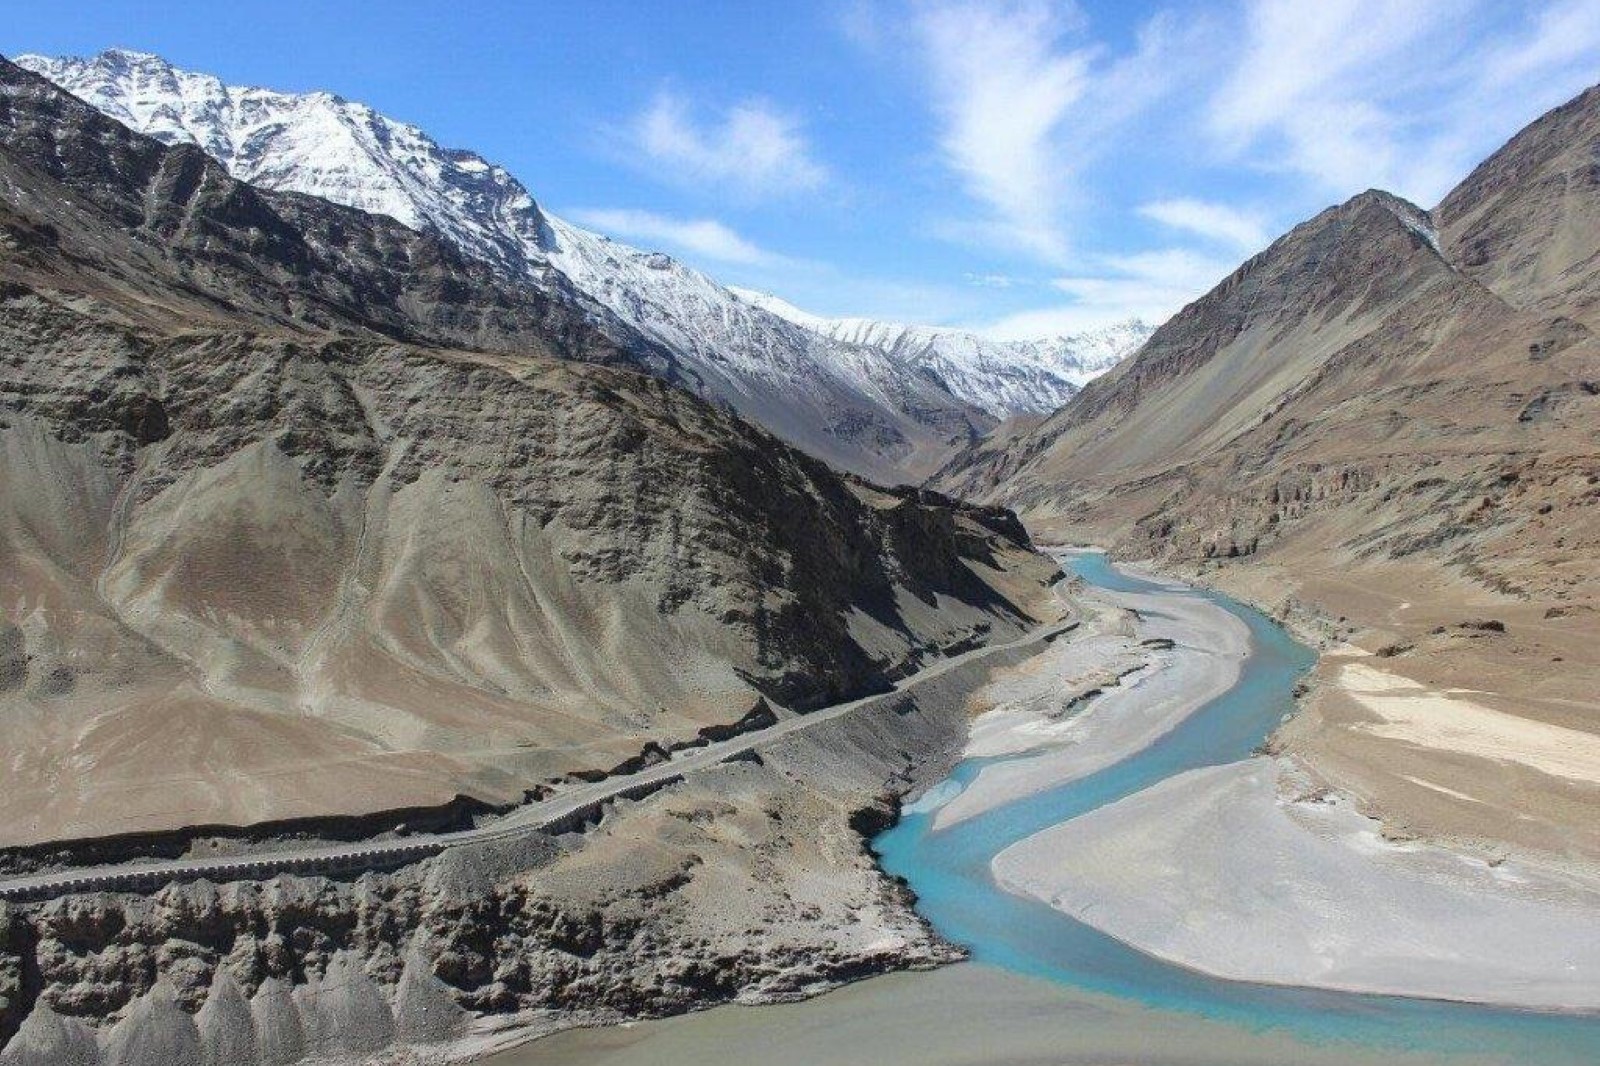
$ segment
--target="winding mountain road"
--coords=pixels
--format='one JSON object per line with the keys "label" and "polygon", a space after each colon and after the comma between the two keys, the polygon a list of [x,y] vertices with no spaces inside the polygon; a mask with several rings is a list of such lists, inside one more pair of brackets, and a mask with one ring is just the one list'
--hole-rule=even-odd
{"label": "winding mountain road", "polygon": [[396,868],[441,853],[449,848],[510,838],[531,832],[574,828],[598,816],[603,805],[620,798],[637,799],[695,773],[908,692],[965,664],[1049,640],[1076,627],[1077,621],[1070,617],[1037,627],[1017,640],[981,647],[944,658],[894,685],[894,689],[803,714],[788,713],[770,726],[698,748],[682,749],[667,761],[637,771],[578,786],[524,806],[480,828],[386,840],[319,845],[273,852],[83,867],[0,879],[0,900],[39,900],[92,891],[151,891],[171,882],[206,879],[220,882],[263,879],[280,873],[317,874]]}

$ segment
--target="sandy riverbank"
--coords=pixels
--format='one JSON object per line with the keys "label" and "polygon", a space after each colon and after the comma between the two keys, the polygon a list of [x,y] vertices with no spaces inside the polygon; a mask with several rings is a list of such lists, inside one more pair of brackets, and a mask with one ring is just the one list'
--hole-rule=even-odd
{"label": "sandy riverbank", "polygon": [[1235,685],[1251,645],[1248,630],[1242,621],[1219,604],[1174,588],[1171,592],[1123,593],[1088,587],[1079,597],[1092,616],[1087,632],[1069,643],[1059,643],[1023,667],[1000,676],[976,699],[993,707],[974,721],[965,753],[968,757],[1011,755],[1038,750],[1038,754],[985,766],[965,789],[938,808],[934,828],[943,829],[1017,799],[1092,774],[1150,745],[1206,703]]}
{"label": "sandy riverbank", "polygon": [[1600,872],[1600,786],[1595,779],[1595,723],[1600,720],[1600,613],[1579,597],[1550,599],[1510,595],[1435,568],[1392,561],[1355,569],[1323,560],[1317,566],[1264,563],[1208,569],[1197,577],[1284,620],[1293,633],[1323,650],[1301,711],[1273,737],[1273,748],[1306,762],[1330,786],[1354,796],[1395,834],[1429,839],[1466,850],[1566,864],[1579,872]]}
{"label": "sandy riverbank", "polygon": [[1546,1008],[1600,1010],[1600,882],[1527,860],[1483,861],[1426,843],[1390,841],[1350,803],[1316,789],[1286,760],[1260,758],[1180,775],[1117,803],[1037,834],[999,853],[992,866],[1003,887],[1038,898],[1154,956],[1212,974],[1233,979]]}

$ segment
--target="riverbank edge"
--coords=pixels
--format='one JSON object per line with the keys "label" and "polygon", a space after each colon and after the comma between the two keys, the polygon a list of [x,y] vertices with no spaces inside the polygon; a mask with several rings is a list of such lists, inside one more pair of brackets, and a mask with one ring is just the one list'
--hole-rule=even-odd
{"label": "riverbank edge", "polygon": [[[931,949],[923,956],[904,960],[903,964],[859,972],[797,993],[745,995],[731,1000],[707,1000],[668,1015],[646,1016],[600,1011],[589,1017],[542,1013],[483,1017],[484,1028],[438,1044],[396,1049],[397,1058],[379,1060],[385,1066],[459,1066],[523,1047],[558,1033],[576,1030],[597,1030],[728,1007],[778,1005],[803,1002],[891,973],[926,972],[966,962],[970,957],[969,949],[945,937],[916,908],[916,893],[904,879],[885,870],[872,841],[901,822],[905,807],[948,776],[962,760],[969,722],[968,701],[990,682],[993,670],[1026,661],[1052,640],[1068,638],[1075,627],[1068,620],[1080,612],[1067,589],[1068,575],[1063,575],[1053,587],[1065,609],[1058,621],[1042,624],[1040,630],[1059,625],[1062,631],[1031,647],[996,650],[993,659],[1015,659],[1009,662],[990,662],[990,657],[958,668],[945,676],[958,682],[960,703],[941,712],[952,726],[943,744],[918,754],[920,759],[907,778],[849,813],[846,827],[907,916],[921,928]],[[822,742],[810,734],[786,738],[781,744]],[[898,695],[915,698],[915,690]]]}
{"label": "riverbank edge", "polygon": [[[1173,581],[1223,595],[1255,611],[1283,628],[1294,640],[1315,652],[1317,657],[1298,682],[1293,692],[1293,707],[1249,760],[1273,759],[1287,762],[1314,785],[1344,798],[1358,813],[1384,828],[1389,824],[1365,798],[1332,785],[1311,760],[1282,744],[1281,735],[1318,695],[1338,690],[1336,682],[1324,674],[1328,653],[1358,650],[1344,638],[1359,632],[1359,628],[1315,609],[1290,593],[1276,606],[1264,604],[1239,586],[1244,583],[1228,581],[1225,568],[1176,564],[1153,558],[1123,559],[1113,548],[1094,542],[1072,544],[1036,541],[1037,550],[1053,555],[1059,552],[1098,552],[1133,576],[1160,581]],[[1166,964],[1210,979],[1270,987],[1320,989],[1354,995],[1375,995],[1416,1001],[1461,1004],[1535,1015],[1600,1017],[1600,1010],[1572,1007],[1528,1005],[1490,999],[1401,992],[1376,992],[1363,988],[1232,977],[1186,961],[1156,954],[1096,924],[1094,929],[1131,949]],[[1415,841],[1459,856],[1477,859],[1503,859],[1504,854],[1488,855],[1472,841],[1428,834]],[[1032,896],[1027,891],[1006,887],[1006,891]],[[1530,853],[1534,859],[1545,857],[1538,853]]]}

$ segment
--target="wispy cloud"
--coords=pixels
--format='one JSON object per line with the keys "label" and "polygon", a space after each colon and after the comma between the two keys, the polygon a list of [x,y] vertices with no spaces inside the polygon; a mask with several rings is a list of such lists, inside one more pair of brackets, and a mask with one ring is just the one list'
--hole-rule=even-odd
{"label": "wispy cloud", "polygon": [[662,91],[629,127],[631,145],[655,166],[671,168],[667,173],[680,181],[710,183],[752,198],[817,189],[829,179],[829,170],[817,160],[798,120],[762,100],[745,100],[718,114],[696,114],[687,101],[675,93]]}
{"label": "wispy cloud", "polygon": [[[1167,1],[1147,17],[1079,7],[1071,0],[838,0],[838,33],[879,69],[905,63],[879,95],[908,90],[926,115],[904,118],[892,137],[852,142],[851,122],[830,126],[826,157],[797,113],[757,98],[718,107],[678,91],[662,91],[621,129],[629,162],[719,200],[681,211],[583,211],[582,220],[609,233],[727,265],[727,274],[821,310],[974,323],[1007,336],[1080,329],[1134,316],[1163,319],[1224,277],[1247,255],[1265,248],[1281,227],[1366,187],[1384,187],[1428,206],[1519,127],[1591,83],[1600,72],[1600,0],[1236,0],[1203,7]],[[782,213],[738,216],[745,233],[727,227],[722,201],[737,205],[847,186],[875,205],[870,232],[907,243],[898,263],[852,225],[832,265],[780,256],[763,245],[786,240],[821,248],[811,232],[795,240]],[[883,269],[912,275],[877,287],[861,274]],[[961,244],[961,252],[916,242],[928,236]]]}
{"label": "wispy cloud", "polygon": [[1600,48],[1600,8],[1591,0],[1563,0],[1533,12],[1525,5],[1499,5],[1480,0],[1324,0],[1313,5],[1287,0],[1245,0],[1242,49],[1229,75],[1210,97],[1204,126],[1225,155],[1238,161],[1300,173],[1341,194],[1376,185],[1429,204],[1457,180],[1477,157],[1541,110],[1569,96],[1594,79],[1596,50]]}
{"label": "wispy cloud", "polygon": [[933,82],[936,107],[944,126],[939,141],[946,161],[962,177],[970,194],[990,208],[990,222],[1005,240],[1014,241],[1046,257],[1061,258],[1066,248],[1059,217],[1070,158],[1059,138],[1064,120],[1088,88],[1091,52],[1061,46],[1068,24],[1055,7],[1041,2],[1007,3],[957,3],[926,4],[917,11],[916,29]]}
{"label": "wispy cloud", "polygon": [[[1593,82],[1600,71],[1600,2],[1559,0],[1510,5],[1484,0],[1242,0],[1225,7],[1159,11],[1137,27],[1133,45],[1114,44],[1076,6],[1021,0],[924,0],[909,9],[939,126],[940,153],[980,211],[940,216],[932,232],[1002,253],[993,265],[1005,270],[1021,253],[1051,263],[1060,275],[1054,285],[1068,299],[989,323],[1006,335],[1087,325],[1132,315],[1162,319],[1221,279],[1244,257],[1269,245],[1277,224],[1369,187],[1386,188],[1426,205],[1434,203],[1477,162],[1523,125]],[[1107,218],[1155,222],[1164,248],[1136,253],[1141,230]]]}
{"label": "wispy cloud", "polygon": [[1222,244],[1243,254],[1258,251],[1269,243],[1270,235],[1263,221],[1252,213],[1220,203],[1188,198],[1180,198],[1150,202],[1142,205],[1138,209],[1139,214],[1170,228]]}
{"label": "wispy cloud", "polygon": [[1019,339],[1081,332],[1137,318],[1153,324],[1161,322],[1227,276],[1236,265],[1232,259],[1202,254],[1186,248],[1167,248],[1148,252],[1100,257],[1091,262],[1092,270],[1053,279],[1051,285],[1067,299],[1044,307],[1012,314],[979,326],[980,331],[999,339]]}
{"label": "wispy cloud", "polygon": [[1589,83],[1597,77],[1594,51],[1600,40],[1600,6],[1589,0],[1566,0],[1544,8],[1521,33],[1513,33],[1497,43],[1483,61],[1477,65],[1482,86],[1491,91],[1519,84],[1530,78],[1548,82],[1554,73],[1557,84],[1548,85],[1547,91],[1562,99],[1584,85],[1572,85],[1574,75]]}
{"label": "wispy cloud", "polygon": [[1099,205],[1087,179],[1091,169],[1116,153],[1123,130],[1206,66],[1208,50],[1198,44],[1213,29],[1213,17],[1158,11],[1135,26],[1131,43],[1114,48],[1092,36],[1093,25],[1074,3],[1043,0],[922,0],[911,5],[909,39],[939,124],[939,155],[981,210],[977,216],[946,213],[929,227],[935,235],[968,244],[1025,253],[1060,266],[1072,261],[1075,217]]}
{"label": "wispy cloud", "polygon": [[785,258],[763,249],[720,222],[712,219],[679,219],[643,210],[603,208],[573,210],[572,215],[579,222],[608,235],[640,243],[665,245],[673,249],[724,263],[769,266],[786,262]]}
{"label": "wispy cloud", "polygon": [[1212,97],[1207,125],[1224,149],[1240,157],[1255,148],[1278,154],[1285,164],[1342,191],[1365,184],[1404,184],[1405,171],[1423,162],[1404,150],[1403,112],[1388,106],[1398,94],[1419,92],[1416,82],[1436,65],[1411,62],[1451,13],[1463,9],[1462,0],[1327,0],[1311,5],[1280,0],[1249,0],[1245,8],[1245,46],[1230,76]]}
{"label": "wispy cloud", "polygon": [[997,289],[1010,289],[1016,286],[1030,284],[1025,279],[1021,279],[1012,275],[996,273],[983,273],[965,272],[962,279],[970,285],[982,288]]}

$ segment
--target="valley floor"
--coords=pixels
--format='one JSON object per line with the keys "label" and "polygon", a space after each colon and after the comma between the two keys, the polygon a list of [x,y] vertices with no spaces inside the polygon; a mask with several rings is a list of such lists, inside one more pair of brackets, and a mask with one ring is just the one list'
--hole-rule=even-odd
{"label": "valley floor", "polygon": [[1476,1001],[1545,1009],[1600,1010],[1600,883],[1522,861],[1491,863],[1434,845],[1385,841],[1378,823],[1356,812],[1348,798],[1318,790],[1287,760],[1258,758],[1188,773],[1009,847],[994,858],[994,875],[1007,889],[1032,896],[1151,955],[1217,976],[1241,980],[1396,995]]}
{"label": "valley floor", "polygon": [[1500,593],[1436,567],[1379,564],[1332,574],[1297,562],[1293,569],[1275,565],[1219,569],[1206,579],[1286,616],[1289,624],[1324,647],[1304,711],[1275,737],[1275,749],[1296,755],[1327,785],[1357,798],[1363,810],[1381,820],[1392,837],[1432,840],[1494,860],[1529,856],[1600,880],[1600,615],[1584,591],[1561,597]]}
{"label": "valley floor", "polygon": [[[1210,756],[1148,788],[1013,842],[997,840],[992,875],[1009,891],[1036,898],[1150,955],[1209,974],[1244,981],[1543,1008],[1600,1011],[1600,880],[1586,863],[1531,850],[1485,852],[1449,838],[1429,841],[1394,831],[1365,809],[1361,797],[1330,787],[1299,758],[1258,756],[1217,766]],[[1082,634],[997,677],[978,697],[991,706],[973,722],[965,754],[980,761],[963,790],[943,785],[923,801],[935,835],[983,813],[1085,778],[1149,745],[1188,718],[1216,717],[1211,701],[1250,699],[1240,676],[1253,642],[1238,615],[1217,600],[1189,595],[1182,585],[1148,584],[1140,591],[1083,590],[1088,616]],[[1369,664],[1384,660],[1338,643],[1319,669],[1367,712],[1356,728],[1429,755],[1439,752],[1581,782],[1592,781],[1594,736],[1589,733],[1479,705],[1462,692],[1441,692]]]}
{"label": "valley floor", "polygon": [[[1581,1011],[1600,1010],[1600,884],[1580,866],[1528,856],[1486,858],[1446,844],[1397,839],[1352,796],[1329,788],[1288,756],[1260,756],[1190,771],[997,850],[991,870],[1002,888],[1037,899],[1168,964],[1238,981],[1245,1019],[1251,1018],[1249,982]],[[1105,1062],[1129,1059],[1162,1066],[1265,1063],[1493,1063],[1518,1061],[1515,1014],[1463,1015],[1461,1044],[1447,1053],[1340,1042],[1338,996],[1330,1000],[1330,1040],[1310,1040],[1298,1030],[1170,1012],[977,964],[925,974],[873,979],[805,1004],[778,1008],[725,1008],[686,1018],[565,1034],[493,1056],[496,1066],[747,1061],[856,1063]],[[1236,614],[1176,583],[1140,591],[1074,590],[1083,625],[1024,661],[996,671],[973,696],[965,757],[979,761],[977,773],[928,788],[906,812],[927,817],[933,835],[1113,765],[1155,742],[1236,685],[1254,642]],[[1585,1052],[1546,1032],[1535,1060],[1581,1063]],[[1495,1038],[1469,1054],[1477,1022]],[[1561,745],[1546,746],[1547,768],[1564,766]],[[1466,744],[1448,720],[1431,734]],[[1422,726],[1391,708],[1394,721]]]}
{"label": "valley floor", "polygon": [[1078,639],[1053,646],[1021,668],[1005,673],[976,697],[995,706],[975,721],[964,754],[971,759],[1031,753],[1027,759],[1008,759],[984,765],[970,785],[938,808],[934,825],[941,830],[1018,799],[1101,770],[1150,745],[1209,702],[1235,686],[1250,645],[1248,632],[1239,619],[1217,604],[1193,596],[1087,590],[1087,600],[1095,609],[1086,634]]}
{"label": "valley floor", "polygon": [[[798,1007],[726,1007],[665,1023],[630,1020],[733,1001],[745,1004],[804,998],[895,968],[936,966],[959,957],[861,849],[863,810],[888,818],[887,792],[921,795],[905,812],[926,820],[929,835],[967,833],[1069,782],[1105,777],[1246,689],[1265,623],[1178,583],[1147,576],[1120,589],[1070,583],[1070,615],[1024,639],[954,658],[926,672],[909,691],[785,722],[768,736],[739,738],[682,781],[614,809],[595,827],[553,838],[533,864],[478,842],[419,866],[421,881],[376,879],[362,893],[472,901],[490,885],[502,904],[596,926],[602,947],[576,976],[569,949],[530,938],[506,957],[471,940],[472,910],[395,918],[462,966],[488,969],[530,957],[528,1003],[540,989],[592,988],[595,999],[455,1016],[433,1042],[381,1052],[395,1062],[445,1062],[486,1056],[499,1066],[747,1061],[928,1063],[1140,1061],[1161,1066],[1267,1063],[1503,1063],[1515,1056],[1415,1053],[1338,1043],[1323,1044],[1252,1016],[1250,984],[1237,985],[1243,1019],[1186,1014],[976,965],[864,982]],[[1600,885],[1583,864],[1474,852],[1453,839],[1424,843],[1394,832],[1354,795],[1307,771],[1300,755],[1279,753],[1158,776],[1123,799],[1046,828],[986,842],[980,880],[1060,909],[1059,923],[1076,919],[1146,953],[1151,973],[1193,970],[1242,981],[1584,1010],[1600,1010]],[[1347,681],[1375,705],[1362,721],[1372,735],[1422,748],[1523,743],[1545,774],[1582,766],[1583,749],[1544,724],[1509,718],[1487,702],[1460,722],[1437,713],[1439,695],[1372,676],[1394,659],[1330,640],[1318,676]],[[247,911],[252,901],[199,884],[162,891],[147,905],[151,929],[178,913]],[[61,995],[77,995],[96,954],[52,956]],[[259,891],[333,900],[333,885],[284,877]],[[182,1021],[161,984],[126,1013]],[[72,910],[54,905],[40,913],[43,943],[71,935]],[[361,969],[360,957],[334,952],[326,980]],[[404,953],[404,945],[378,942],[369,966]],[[178,989],[191,1005],[217,998],[216,987]],[[91,897],[109,922],[128,897]],[[35,1017],[30,1043],[55,1037],[55,1022]],[[959,752],[977,771],[941,781]],[[546,1036],[523,1048],[513,1044],[580,1024],[613,1027]],[[1284,706],[1273,702],[1257,736],[1278,725]],[[394,1006],[396,1021],[411,1025],[410,1002]],[[387,1017],[375,985],[370,1005]]]}

